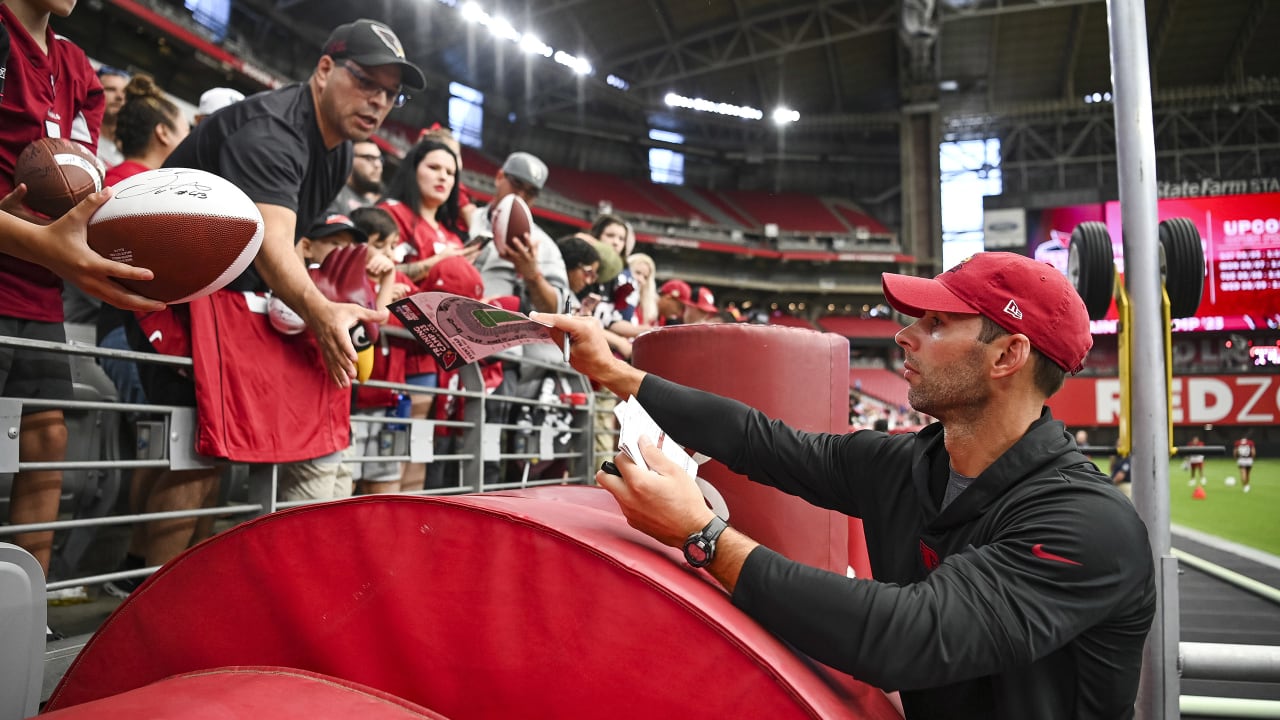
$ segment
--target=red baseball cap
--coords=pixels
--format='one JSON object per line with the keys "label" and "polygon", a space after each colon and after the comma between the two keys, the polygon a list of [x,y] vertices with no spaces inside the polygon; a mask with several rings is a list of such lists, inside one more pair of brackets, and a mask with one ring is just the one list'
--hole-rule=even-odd
{"label": "red baseball cap", "polygon": [[693,307],[708,313],[717,313],[718,309],[715,304],[714,296],[708,288],[704,287],[699,287],[696,294],[696,298],[680,299],[685,306]]}
{"label": "red baseball cap", "polygon": [[883,292],[890,305],[907,316],[920,317],[928,311],[981,314],[1009,332],[1024,334],[1034,347],[1066,371],[1074,374],[1082,369],[1085,356],[1093,344],[1088,315],[1083,301],[1065,276],[1053,266],[1018,254],[1005,252],[986,252],[976,254],[932,279],[888,273],[882,275]]}
{"label": "red baseball cap", "polygon": [[452,256],[439,261],[430,270],[423,283],[423,290],[450,293],[473,299],[479,299],[483,296],[484,288],[483,280],[479,272],[472,263],[460,256]]}
{"label": "red baseball cap", "polygon": [[689,284],[681,280],[675,279],[667,281],[659,288],[659,296],[670,296],[683,302],[692,296],[692,292]]}

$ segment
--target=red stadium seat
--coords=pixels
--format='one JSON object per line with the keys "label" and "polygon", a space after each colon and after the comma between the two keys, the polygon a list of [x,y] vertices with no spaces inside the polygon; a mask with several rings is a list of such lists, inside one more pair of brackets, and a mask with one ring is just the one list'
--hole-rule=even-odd
{"label": "red stadium seat", "polygon": [[886,369],[876,368],[850,368],[849,373],[849,382],[851,387],[860,388],[861,392],[872,397],[895,407],[906,407],[908,403],[907,394],[909,387],[908,383],[900,374]]}
{"label": "red stadium seat", "polygon": [[755,221],[754,225],[759,226],[769,223],[775,223],[783,230],[792,232],[845,235],[851,232],[827,207],[818,196],[795,193],[774,193],[763,191],[727,191],[723,193],[729,201],[750,215]]}
{"label": "red stadium seat", "polygon": [[887,339],[892,340],[904,326],[888,318],[864,318],[848,315],[827,315],[818,318],[818,324],[821,329],[839,334],[849,338],[870,339]]}
{"label": "red stadium seat", "polygon": [[777,326],[790,327],[811,330],[819,330],[813,324],[804,319],[780,312],[774,312],[769,317],[769,324]]}

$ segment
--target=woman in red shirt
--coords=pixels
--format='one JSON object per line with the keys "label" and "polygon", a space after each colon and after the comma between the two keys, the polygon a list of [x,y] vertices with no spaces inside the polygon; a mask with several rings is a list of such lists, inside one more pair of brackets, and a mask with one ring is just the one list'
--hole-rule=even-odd
{"label": "woman in red shirt", "polygon": [[145,171],[160,168],[169,155],[190,133],[190,125],[182,110],[167,98],[150,76],[139,74],[133,77],[125,88],[126,102],[118,114],[116,135],[125,159],[122,163],[108,170],[105,177],[106,185],[111,186],[124,179]]}
{"label": "woman in red shirt", "polygon": [[[390,212],[399,229],[400,243],[396,249],[397,268],[427,292],[431,289],[422,285],[432,267],[444,258],[460,256],[472,261],[479,249],[465,249],[460,221],[457,155],[445,144],[429,137],[416,144],[406,156],[388,185],[383,200],[378,206]],[[437,387],[437,368],[433,356],[410,341],[404,341],[406,349],[405,376],[408,384],[431,388]],[[426,468],[419,464],[406,464],[401,480],[401,492],[422,490]],[[412,397],[411,417],[426,418],[430,412],[433,396],[416,392]]]}

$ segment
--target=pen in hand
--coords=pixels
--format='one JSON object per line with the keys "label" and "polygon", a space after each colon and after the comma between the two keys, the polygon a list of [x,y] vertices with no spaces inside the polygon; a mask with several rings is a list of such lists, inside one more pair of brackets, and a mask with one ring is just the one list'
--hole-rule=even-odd
{"label": "pen in hand", "polygon": [[[570,363],[570,335],[568,331],[563,331],[563,355],[566,363]],[[564,307],[564,313],[569,314],[572,310],[570,297],[566,291]]]}

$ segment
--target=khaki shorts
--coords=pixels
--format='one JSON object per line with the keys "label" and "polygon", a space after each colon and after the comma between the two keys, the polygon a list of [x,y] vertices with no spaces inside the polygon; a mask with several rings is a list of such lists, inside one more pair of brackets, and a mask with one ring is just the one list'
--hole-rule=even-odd
{"label": "khaki shorts", "polygon": [[284,502],[307,500],[329,500],[350,497],[353,491],[353,479],[348,465],[342,461],[341,455],[349,454],[349,449],[340,454],[336,453],[322,458],[279,465],[279,477],[278,500]]}

